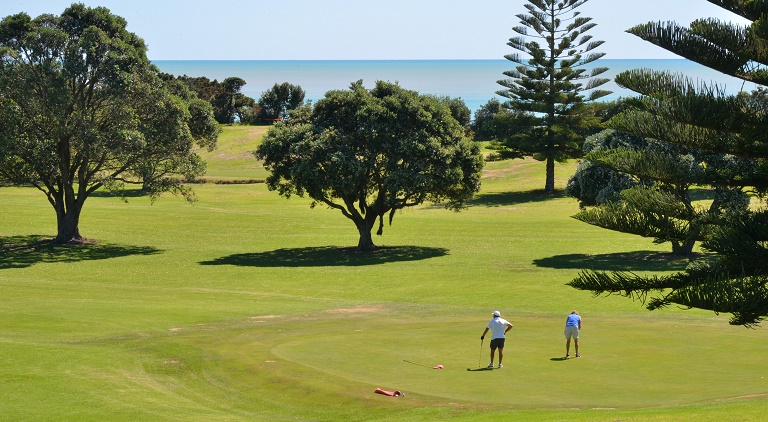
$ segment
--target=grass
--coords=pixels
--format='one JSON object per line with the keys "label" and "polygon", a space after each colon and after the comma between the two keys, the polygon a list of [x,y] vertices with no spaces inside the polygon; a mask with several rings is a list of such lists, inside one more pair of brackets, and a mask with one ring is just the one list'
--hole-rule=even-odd
{"label": "grass", "polygon": [[[763,369],[767,333],[728,325],[727,317],[697,310],[668,309],[649,313],[638,303],[618,297],[597,298],[564,285],[583,268],[653,272],[681,270],[686,263],[666,256],[667,247],[640,238],[604,231],[569,218],[578,210],[574,201],[561,195],[542,196],[543,164],[520,160],[487,163],[481,195],[459,214],[429,205],[399,212],[375,242],[383,248],[371,255],[349,250],[358,242],[355,227],[335,210],[309,207],[308,199],[284,200],[261,184],[195,185],[198,202],[191,207],[180,198],[164,197],[153,204],[145,198],[90,197],[81,220],[81,233],[97,242],[76,247],[53,247],[43,240],[55,234],[55,217],[43,195],[31,188],[0,188],[0,322],[0,415],[9,420],[453,420],[480,421],[506,419],[554,421],[568,420],[598,421],[763,420],[768,388]],[[220,149],[209,156],[211,178],[252,179],[266,176],[253,159],[236,157],[256,147],[251,127],[225,127]],[[466,371],[487,364],[487,342],[481,351],[479,337],[492,311],[497,309],[513,323],[502,371]],[[572,308],[583,315],[582,358],[563,360],[562,324]],[[576,167],[573,162],[556,169],[560,188]],[[373,394],[375,387],[405,391],[406,397],[394,398]],[[439,371],[403,361],[445,366]]]}

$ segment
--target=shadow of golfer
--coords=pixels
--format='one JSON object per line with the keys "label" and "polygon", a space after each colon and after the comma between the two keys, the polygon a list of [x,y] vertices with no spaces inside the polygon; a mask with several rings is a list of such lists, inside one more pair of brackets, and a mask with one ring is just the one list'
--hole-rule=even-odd
{"label": "shadow of golfer", "polygon": [[482,367],[481,368],[471,369],[473,368],[468,368],[467,371],[472,372],[489,371],[491,371],[495,368]]}
{"label": "shadow of golfer", "polygon": [[553,357],[555,358],[550,358],[550,361],[565,361],[569,359],[566,357]]}

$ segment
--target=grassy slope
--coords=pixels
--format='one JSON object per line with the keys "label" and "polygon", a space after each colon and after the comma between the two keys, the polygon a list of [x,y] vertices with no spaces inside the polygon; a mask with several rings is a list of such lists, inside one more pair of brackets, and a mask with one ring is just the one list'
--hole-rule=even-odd
{"label": "grassy slope", "polygon": [[[680,270],[686,263],[659,259],[662,248],[646,240],[600,230],[568,218],[577,210],[573,200],[561,197],[544,198],[531,191],[543,185],[543,166],[535,161],[488,162],[482,193],[469,209],[456,214],[430,205],[400,212],[376,243],[388,247],[370,256],[341,249],[357,243],[354,226],[335,211],[309,208],[306,199],[284,200],[260,185],[196,185],[199,202],[191,207],[178,198],[164,197],[153,205],[146,199],[90,198],[85,208],[80,231],[100,242],[84,247],[53,250],[32,240],[55,233],[53,213],[41,193],[30,189],[0,188],[0,241],[4,243],[0,261],[0,345],[4,354],[0,362],[0,412],[10,419],[147,420],[432,420],[438,418],[485,420],[515,417],[530,420],[723,420],[738,415],[739,420],[761,420],[768,389],[763,373],[766,333],[727,325],[727,318],[700,311],[666,310],[647,313],[638,303],[615,297],[597,299],[563,285],[583,268],[638,271]],[[254,128],[226,128],[220,150],[208,155],[210,177],[241,179],[264,177],[263,170],[239,157],[256,146],[247,134]],[[465,371],[487,363],[487,343],[481,351],[478,335],[494,308],[514,323],[503,371]],[[566,314],[576,307],[585,318],[581,359],[558,360],[563,355],[562,324]],[[376,387],[403,390],[408,396],[397,399],[371,394]],[[571,164],[557,168],[560,187],[575,167]],[[438,371],[402,361],[446,367]]]}

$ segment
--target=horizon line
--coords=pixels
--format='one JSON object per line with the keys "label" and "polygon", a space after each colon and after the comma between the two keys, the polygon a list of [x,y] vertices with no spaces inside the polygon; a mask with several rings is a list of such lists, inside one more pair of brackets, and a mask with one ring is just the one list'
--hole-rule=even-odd
{"label": "horizon line", "polygon": [[[429,59],[148,59],[151,61],[282,61],[286,62],[291,61],[341,61],[510,61],[505,58],[472,58],[468,59],[454,58],[442,58],[436,59],[433,58]],[[672,58],[602,58],[596,61],[617,60],[689,60],[681,57],[676,57]]]}

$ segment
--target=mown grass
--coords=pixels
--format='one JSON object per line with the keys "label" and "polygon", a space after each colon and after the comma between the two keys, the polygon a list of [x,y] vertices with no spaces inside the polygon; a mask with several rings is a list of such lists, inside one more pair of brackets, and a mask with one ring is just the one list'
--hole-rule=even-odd
{"label": "mown grass", "polygon": [[[667,248],[642,239],[597,229],[570,218],[578,209],[574,201],[561,195],[543,196],[543,164],[533,161],[488,162],[481,193],[468,209],[456,214],[430,204],[398,213],[376,242],[383,248],[370,256],[350,250],[358,241],[354,226],[335,211],[310,207],[307,199],[284,200],[261,184],[194,186],[199,201],[190,207],[182,198],[164,197],[153,204],[146,198],[93,197],[86,204],[80,231],[97,242],[79,246],[54,247],[44,241],[55,234],[55,216],[41,193],[27,188],[0,188],[0,322],[0,397],[0,414],[9,420],[505,420],[763,420],[768,388],[763,372],[766,332],[727,325],[727,317],[696,310],[667,309],[648,313],[639,303],[617,297],[597,298],[564,285],[583,268],[651,272],[681,270],[687,263],[666,256]],[[243,170],[235,157],[256,147],[251,128],[227,127],[219,150],[208,157],[213,178],[249,179],[266,176],[255,162]],[[492,311],[497,309],[513,323],[502,371],[466,371],[488,363],[487,341],[481,350],[479,336]],[[564,361],[563,321],[572,308],[583,314],[582,358]],[[405,391],[406,397],[394,398],[373,394],[375,387]],[[576,166],[574,162],[556,169],[560,188]],[[443,371],[427,367],[443,364]]]}

